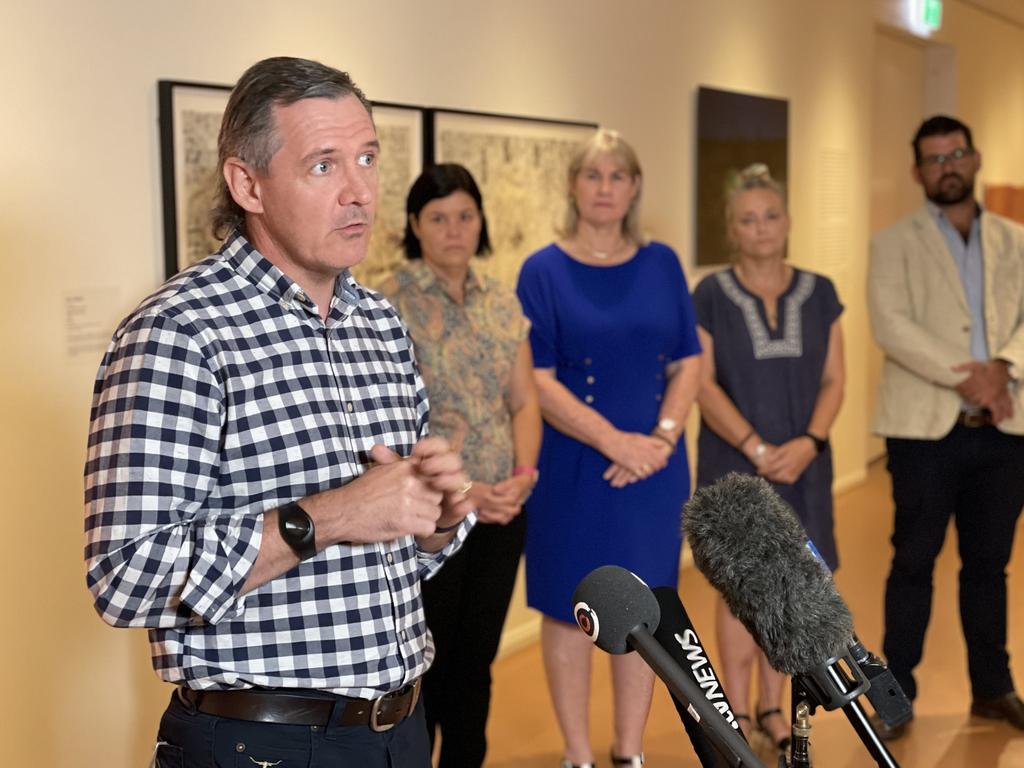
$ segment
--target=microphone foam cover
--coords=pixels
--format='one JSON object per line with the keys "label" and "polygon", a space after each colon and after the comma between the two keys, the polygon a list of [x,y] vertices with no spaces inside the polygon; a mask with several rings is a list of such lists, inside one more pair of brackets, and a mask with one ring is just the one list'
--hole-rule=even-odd
{"label": "microphone foam cover", "polygon": [[648,586],[632,572],[619,566],[607,565],[591,571],[578,585],[573,595],[573,611],[579,626],[600,649],[613,654],[624,654],[631,650],[628,643],[630,633],[639,628],[653,634],[660,620],[660,611],[658,602]]}
{"label": "microphone foam cover", "polygon": [[763,478],[733,472],[712,485],[699,489],[684,509],[684,530],[698,568],[721,594],[732,613],[745,625],[775,669],[786,674],[802,674],[845,652],[853,640],[853,620],[848,608],[837,592],[830,573],[807,547],[807,536],[795,513]]}

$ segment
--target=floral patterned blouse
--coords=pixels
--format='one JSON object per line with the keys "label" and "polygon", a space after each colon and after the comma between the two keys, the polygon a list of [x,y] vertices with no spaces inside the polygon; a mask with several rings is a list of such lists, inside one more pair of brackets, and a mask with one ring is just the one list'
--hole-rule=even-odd
{"label": "floral patterned blouse", "polygon": [[515,294],[492,278],[469,270],[462,305],[455,302],[446,291],[443,283],[421,258],[408,262],[381,285],[380,290],[397,309],[412,335],[416,357],[428,391],[430,406],[430,434],[443,436],[460,452],[469,477],[492,484],[510,476],[515,461],[508,398],[518,345],[527,338],[529,327]]}

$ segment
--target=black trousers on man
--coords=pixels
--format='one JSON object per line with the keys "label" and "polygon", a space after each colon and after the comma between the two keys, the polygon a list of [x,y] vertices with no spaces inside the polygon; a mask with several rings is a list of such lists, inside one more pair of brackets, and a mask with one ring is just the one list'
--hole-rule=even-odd
{"label": "black trousers on man", "polygon": [[957,424],[949,434],[939,440],[888,439],[888,468],[892,478],[895,512],[893,538],[894,556],[886,587],[884,653],[890,667],[906,694],[913,699],[917,692],[913,671],[922,658],[925,633],[930,618],[934,562],[942,547],[950,517],[956,525],[961,563],[959,578],[959,608],[968,654],[968,668],[974,699],[999,697],[1014,690],[1006,647],[1007,619],[1006,567],[1011,554],[1016,523],[1024,503],[1024,437],[1004,434],[992,426],[970,428]]}
{"label": "black trousers on man", "polygon": [[438,728],[441,736],[440,768],[480,768],[487,750],[486,729],[491,693],[491,666],[497,651],[524,543],[526,521],[524,512],[504,526],[495,524],[476,524],[458,553],[448,560],[432,579],[422,584],[427,623],[433,637],[436,653],[434,661],[424,680],[422,695],[426,709],[427,726],[432,745]]}

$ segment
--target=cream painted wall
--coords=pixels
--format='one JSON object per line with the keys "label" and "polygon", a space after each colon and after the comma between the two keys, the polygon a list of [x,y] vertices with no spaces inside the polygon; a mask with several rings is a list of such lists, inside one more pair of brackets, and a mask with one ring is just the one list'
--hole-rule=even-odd
{"label": "cream painted wall", "polygon": [[[833,275],[844,303],[849,379],[846,404],[834,433],[839,481],[849,483],[864,475],[866,403],[861,379],[869,343],[862,301],[868,227],[872,7],[857,0],[684,0],[578,0],[484,3],[467,0],[350,0],[178,2],[7,0],[0,8],[3,121],[0,125],[0,244],[0,278],[6,290],[0,309],[0,337],[8,373],[0,379],[0,454],[7,511],[0,561],[6,626],[0,641],[5,761],[11,764],[137,766],[145,761],[167,689],[152,675],[144,633],[107,628],[95,616],[84,587],[81,526],[81,476],[91,383],[99,354],[71,356],[66,352],[65,297],[84,290],[103,297],[96,312],[109,328],[160,280],[161,256],[155,81],[160,78],[229,82],[256,58],[280,54],[305,55],[349,70],[373,99],[589,120],[619,129],[635,143],[645,164],[646,227],[686,255],[692,246],[694,95],[699,83],[790,99],[792,259]],[[985,30],[965,41],[975,56],[995,56],[984,49]],[[999,163],[1012,164],[1008,140],[991,148]],[[977,91],[979,102],[995,98],[994,86]],[[819,226],[823,216],[832,216],[832,229]],[[835,219],[836,202],[845,204],[845,214]]]}
{"label": "cream painted wall", "polygon": [[958,116],[971,127],[975,144],[982,152],[983,162],[979,180],[981,184],[1024,184],[1024,85],[1024,27],[1011,24],[996,16],[962,2],[947,2],[943,28],[934,39],[957,50],[958,69],[957,108]]}

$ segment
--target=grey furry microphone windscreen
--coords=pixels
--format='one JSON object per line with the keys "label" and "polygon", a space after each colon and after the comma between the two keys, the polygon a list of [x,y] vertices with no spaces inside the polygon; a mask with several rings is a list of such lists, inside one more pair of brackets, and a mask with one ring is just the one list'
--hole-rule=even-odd
{"label": "grey furry microphone windscreen", "polygon": [[698,568],[722,596],[732,613],[744,624],[775,669],[786,674],[802,674],[843,653],[854,643],[852,615],[838,593],[830,573],[807,546],[808,539],[796,515],[763,478],[733,472],[712,485],[697,490],[684,509],[683,528]]}

